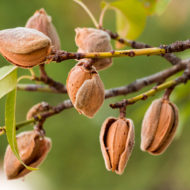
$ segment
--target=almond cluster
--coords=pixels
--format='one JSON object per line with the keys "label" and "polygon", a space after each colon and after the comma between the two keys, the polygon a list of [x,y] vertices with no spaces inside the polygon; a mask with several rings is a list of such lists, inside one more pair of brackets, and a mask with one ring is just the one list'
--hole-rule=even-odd
{"label": "almond cluster", "polygon": [[[0,53],[10,62],[20,67],[29,68],[45,63],[47,57],[51,52],[60,50],[60,42],[59,37],[50,17],[44,9],[40,9],[28,20],[25,27],[21,27],[3,30],[0,31]],[[71,69],[68,75],[66,83],[67,91],[69,97],[73,105],[78,112],[90,118],[94,117],[104,103],[105,95],[104,85],[97,71],[105,69],[112,65],[112,58],[94,58],[92,59],[82,59]],[[154,155],[162,154],[168,147],[174,138],[178,124],[178,109],[169,99],[161,98],[152,102],[146,113],[142,124],[140,149]],[[107,170],[114,172],[121,175],[124,171],[131,154],[134,147],[135,139],[134,125],[131,119],[125,118],[120,116],[119,118],[110,117],[105,120],[101,128],[100,135],[100,144],[103,157]],[[46,157],[51,148],[51,140],[46,137],[42,137],[36,130],[22,133],[16,138],[21,159],[27,166],[36,167],[40,165]],[[92,28],[78,28],[74,31],[76,32],[75,41],[78,48],[78,52],[82,53],[99,52],[107,52],[113,50],[110,41],[110,36],[104,31]],[[8,179],[16,179],[24,176],[31,172],[23,166],[13,153],[10,146],[8,146],[4,158],[4,169]],[[46,102],[42,102],[33,106],[28,112],[26,117],[28,121],[37,114],[45,112],[51,108]]]}
{"label": "almond cluster", "polygon": [[[146,112],[142,125],[141,136],[141,150],[145,151],[153,155],[159,155],[163,153],[168,147],[172,141],[175,135],[178,124],[178,109],[170,100],[165,98],[154,100]],[[117,174],[122,174],[126,166],[128,160],[131,154],[134,144],[134,126],[132,120],[124,118],[116,118],[110,117],[105,120],[102,126],[100,134],[100,141],[101,149],[107,170],[111,170]]]}
{"label": "almond cluster", "polygon": [[3,30],[0,31],[0,53],[10,62],[20,67],[26,68],[30,68],[41,64],[46,61],[46,57],[51,53],[52,49],[56,50],[60,49],[60,42],[59,37],[54,26],[51,21],[51,17],[47,15],[44,9],[39,9],[41,10],[36,11],[34,15],[28,20],[25,27],[21,27]]}

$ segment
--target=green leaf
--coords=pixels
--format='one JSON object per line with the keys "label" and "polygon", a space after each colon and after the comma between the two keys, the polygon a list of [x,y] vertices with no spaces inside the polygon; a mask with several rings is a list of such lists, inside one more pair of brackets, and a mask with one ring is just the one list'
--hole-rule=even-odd
{"label": "green leaf", "polygon": [[37,170],[37,168],[34,168],[26,166],[22,160],[21,160],[18,149],[17,145],[16,136],[15,116],[16,102],[16,89],[14,89],[7,95],[5,109],[5,121],[6,131],[7,139],[12,151],[19,161],[29,170]]}
{"label": "green leaf", "polygon": [[5,95],[11,91],[16,88],[17,82],[17,68],[18,67],[10,65],[12,66],[5,66],[1,68],[0,69],[0,98],[1,98]]}
{"label": "green leaf", "polygon": [[155,12],[159,15],[161,15],[166,9],[168,5],[171,1],[172,0],[159,0],[156,5],[156,8]]}
{"label": "green leaf", "polygon": [[122,37],[125,37],[129,39],[135,39],[141,34],[144,29],[146,23],[146,19],[147,15],[142,3],[138,0],[120,0],[118,1],[117,1],[110,3],[110,6],[116,11],[117,31]]}
{"label": "green leaf", "polygon": [[117,32],[118,32],[120,36],[133,40],[137,38],[142,32],[144,29],[146,23],[146,19],[148,15],[156,14],[160,15],[164,12],[168,5],[171,0],[117,0],[110,3],[103,1],[101,4],[102,9],[106,4],[109,4],[111,9],[112,7],[116,12],[116,20]]}

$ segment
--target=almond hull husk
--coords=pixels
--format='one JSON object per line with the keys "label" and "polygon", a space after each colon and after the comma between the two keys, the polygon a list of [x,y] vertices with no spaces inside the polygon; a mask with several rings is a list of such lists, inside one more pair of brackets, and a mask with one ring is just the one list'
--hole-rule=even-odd
{"label": "almond hull husk", "polygon": [[[126,123],[126,127],[128,127],[128,132],[125,144],[125,146],[124,150],[121,154],[118,162],[117,167],[114,171],[115,171],[115,173],[120,175],[123,173],[129,159],[133,149],[134,145],[134,140],[135,136],[134,131],[134,127],[133,123],[131,119],[128,119],[122,118]],[[118,120],[118,118],[110,117],[106,119],[103,124],[100,133],[100,143],[101,149],[105,164],[106,168],[108,171],[112,170],[112,166],[111,164],[110,157],[108,149],[106,142],[107,134],[110,127],[112,125]]]}
{"label": "almond hull husk", "polygon": [[[48,137],[41,138],[38,133],[34,131],[29,131],[31,132],[24,132],[18,135],[17,137],[17,141],[19,153],[22,160],[25,164],[32,167],[36,167],[40,165],[43,162],[51,148],[51,141]],[[26,169],[20,162],[16,157],[9,146],[8,146],[6,150],[5,156],[4,159],[4,170],[6,174],[8,179],[16,179],[22,177],[31,172],[31,170]]]}
{"label": "almond hull husk", "polygon": [[101,81],[100,77],[93,66],[92,69],[88,70],[89,69],[85,69],[83,65],[79,64],[72,68],[68,76],[67,81],[67,91],[70,98],[75,108],[79,113],[83,114],[88,117],[91,118],[95,115],[102,105],[104,101],[105,95],[103,82]]}
{"label": "almond hull husk", "polygon": [[[78,47],[78,52],[82,53],[99,52],[107,52],[112,50],[112,47],[110,41],[110,36],[104,31],[98,29],[90,28],[77,28],[75,29],[76,35],[75,40],[76,44]],[[107,68],[111,66],[112,64],[112,58],[105,58],[101,59],[92,59],[93,65],[96,69],[97,70],[102,70]]]}
{"label": "almond hull husk", "polygon": [[146,151],[151,154],[154,155],[159,155],[163,153],[168,147],[171,143],[175,135],[176,130],[178,125],[178,110],[176,106],[168,100],[159,99],[154,101],[153,101],[146,113],[142,124],[141,137],[141,150]]}

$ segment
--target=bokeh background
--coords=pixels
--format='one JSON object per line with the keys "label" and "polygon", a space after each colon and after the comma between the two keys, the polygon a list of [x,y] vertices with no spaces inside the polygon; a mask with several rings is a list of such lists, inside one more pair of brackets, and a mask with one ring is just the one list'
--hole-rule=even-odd
{"label": "bokeh background", "polygon": [[[134,150],[123,175],[119,176],[106,170],[100,149],[99,140],[99,134],[100,128],[104,120],[110,116],[118,117],[118,111],[109,108],[109,104],[124,99],[122,96],[106,100],[103,106],[93,119],[89,119],[79,114],[73,109],[65,110],[60,114],[48,119],[45,125],[47,136],[52,139],[53,147],[46,160],[41,166],[39,171],[33,172],[21,180],[14,182],[7,181],[2,170],[3,166],[3,157],[7,143],[6,136],[0,136],[0,189],[4,190],[15,189],[34,190],[39,190],[43,189],[50,190],[54,189],[59,190],[95,190],[99,189],[108,190],[121,190],[125,189],[138,190],[177,190],[181,189],[186,190],[190,189],[190,182],[189,178],[190,174],[190,142],[189,138],[190,132],[189,124],[190,120],[190,84],[178,86],[170,98],[179,107],[180,117],[180,123],[175,140],[164,154],[160,156],[152,156],[140,150],[140,133],[143,116],[150,103],[156,98],[162,96],[162,93],[145,101],[138,102],[134,105],[127,108],[127,117],[134,119],[136,135],[136,141]],[[38,9],[45,8],[48,14],[52,16],[53,22],[56,27],[61,39],[62,49],[69,51],[76,51],[76,46],[74,40],[75,33],[74,30],[77,27],[93,27],[93,24],[85,12],[77,4],[70,0],[34,0],[30,1],[22,0],[0,0],[0,29],[12,28],[19,26],[24,26],[28,18]],[[163,44],[168,44],[177,40],[184,40],[190,37],[190,4],[189,0],[173,0],[163,15],[149,17],[144,31],[138,40],[156,46]],[[152,56],[150,57],[142,56],[133,58],[115,58],[113,66],[105,71],[101,71],[100,74],[106,89],[128,84],[138,78],[152,74],[159,71],[170,67],[171,65],[162,58],[158,56]],[[33,105],[42,101],[46,101],[54,105],[68,98],[67,95],[49,94],[34,92],[18,92],[17,97],[17,121],[24,120],[28,109]],[[65,83],[68,72],[76,62],[71,60],[60,64],[52,63],[47,66],[47,70],[50,76],[59,81]],[[113,11],[108,11],[105,18],[105,27],[115,31],[115,15]],[[98,19],[100,11],[100,1],[84,0]],[[4,108],[5,98],[0,100],[0,126],[4,125]],[[183,58],[190,58],[190,51],[186,51],[177,55]],[[0,67],[9,64],[1,56],[0,58]],[[19,75],[29,73],[24,69],[19,69]],[[23,130],[30,130],[33,126],[28,126]],[[127,98],[139,93],[139,92],[127,96]],[[22,82],[31,82],[26,80]]]}

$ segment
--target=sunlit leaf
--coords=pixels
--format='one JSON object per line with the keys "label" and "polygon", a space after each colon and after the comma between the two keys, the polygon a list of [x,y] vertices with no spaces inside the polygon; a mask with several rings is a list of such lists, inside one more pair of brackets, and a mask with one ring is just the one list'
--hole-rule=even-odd
{"label": "sunlit leaf", "polygon": [[[114,9],[116,12],[116,21],[117,31],[119,34],[121,36],[132,40],[137,38],[142,32],[144,29],[146,21],[146,19],[148,15],[157,14],[162,14],[167,7],[169,3],[172,0],[117,0],[110,3],[109,2],[110,7]],[[103,1],[101,4],[102,9],[108,2]]]}
{"label": "sunlit leaf", "polygon": [[142,32],[144,29],[146,21],[146,12],[143,6],[142,2],[141,2],[138,0],[120,0],[118,1],[117,1],[110,3],[111,7],[116,11],[117,31],[122,37],[125,37],[129,39],[134,39],[138,37]]}
{"label": "sunlit leaf", "polygon": [[5,111],[5,121],[6,131],[7,139],[12,151],[17,158],[27,169],[32,170],[36,170],[36,168],[29,167],[25,165],[23,161],[21,160],[18,149],[17,145],[16,136],[15,118],[16,100],[16,89],[15,89],[8,93],[6,100]]}
{"label": "sunlit leaf", "polygon": [[9,65],[11,66],[5,66],[1,68],[0,69],[0,98],[1,98],[5,95],[11,91],[15,88],[16,88],[17,80],[17,67],[15,66]]}

